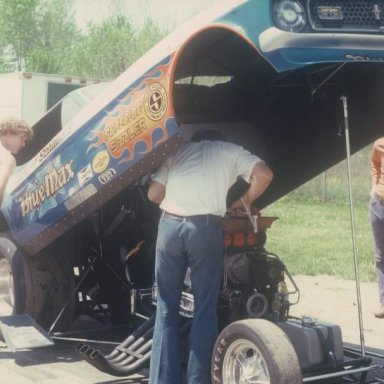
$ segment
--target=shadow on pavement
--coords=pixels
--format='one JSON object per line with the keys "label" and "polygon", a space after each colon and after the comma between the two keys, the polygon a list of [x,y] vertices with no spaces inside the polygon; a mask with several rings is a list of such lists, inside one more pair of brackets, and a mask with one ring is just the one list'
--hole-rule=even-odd
{"label": "shadow on pavement", "polygon": [[64,345],[62,343],[49,347],[40,348],[31,350],[23,350],[11,351],[7,349],[0,349],[0,361],[3,359],[11,359],[19,366],[24,367],[36,365],[40,365],[58,363],[71,363],[81,361],[82,357],[74,352],[74,345]]}
{"label": "shadow on pavement", "polygon": [[[384,382],[384,350],[376,348],[373,348],[365,346],[365,356],[369,357],[372,359],[370,367],[378,366],[378,369],[373,370],[368,373],[368,378],[376,378],[380,380],[380,382]],[[345,343],[345,346],[354,350],[357,352],[361,353],[362,349],[360,344]]]}

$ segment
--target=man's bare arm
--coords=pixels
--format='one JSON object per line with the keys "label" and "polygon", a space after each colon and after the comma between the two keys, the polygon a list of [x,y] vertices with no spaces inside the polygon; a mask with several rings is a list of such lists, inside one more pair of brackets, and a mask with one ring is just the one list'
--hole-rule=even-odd
{"label": "man's bare arm", "polygon": [[165,196],[165,187],[160,183],[154,180],[153,180],[150,185],[148,191],[148,199],[153,202],[157,204],[161,203]]}
{"label": "man's bare arm", "polygon": [[230,209],[243,209],[244,207],[242,200],[243,200],[247,207],[250,207],[253,201],[255,201],[267,188],[271,182],[273,178],[273,174],[270,168],[263,162],[258,162],[254,167],[250,179],[250,185],[241,198],[237,200],[231,205]]}
{"label": "man's bare arm", "polygon": [[0,162],[0,206],[1,206],[3,199],[5,189],[8,181],[14,170],[16,166],[16,162],[14,156],[9,153],[3,150]]}

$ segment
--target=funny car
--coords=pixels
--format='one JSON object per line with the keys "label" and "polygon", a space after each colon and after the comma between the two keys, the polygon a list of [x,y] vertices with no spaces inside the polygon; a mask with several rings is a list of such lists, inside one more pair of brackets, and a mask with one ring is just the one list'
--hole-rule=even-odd
{"label": "funny car", "polygon": [[[272,186],[254,204],[260,210],[345,158],[349,152],[358,151],[382,135],[384,119],[384,0],[231,0],[222,2],[175,30],[113,81],[78,90],[68,95],[36,123],[34,140],[17,156],[18,166],[8,185],[1,210],[0,269],[2,303],[12,313],[27,313],[50,332],[67,329],[79,315],[84,314],[116,324],[129,323],[138,328],[113,351],[99,351],[83,342],[77,349],[94,367],[117,376],[127,376],[148,365],[156,304],[156,287],[153,278],[154,252],[159,209],[147,200],[146,193],[151,175],[165,158],[202,127],[222,130],[228,140],[238,144],[261,157],[274,171]],[[289,308],[297,301],[299,290],[280,257],[269,251],[266,232],[276,218],[255,216],[248,212],[243,217],[224,217],[225,242],[224,247],[225,270],[218,308],[221,332],[212,355],[212,383],[295,383],[327,380],[368,383],[367,372],[371,370],[370,359],[345,347],[339,326],[315,319],[290,317]],[[186,335],[193,312],[193,293],[187,282],[180,307],[181,333]],[[239,180],[228,193],[228,204],[241,194],[247,186]]]}

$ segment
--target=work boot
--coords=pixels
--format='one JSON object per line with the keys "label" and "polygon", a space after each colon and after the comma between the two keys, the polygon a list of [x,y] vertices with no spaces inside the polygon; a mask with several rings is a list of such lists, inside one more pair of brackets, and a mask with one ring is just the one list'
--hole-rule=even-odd
{"label": "work boot", "polygon": [[384,303],[381,303],[379,309],[375,312],[374,313],[375,317],[378,318],[384,318]]}

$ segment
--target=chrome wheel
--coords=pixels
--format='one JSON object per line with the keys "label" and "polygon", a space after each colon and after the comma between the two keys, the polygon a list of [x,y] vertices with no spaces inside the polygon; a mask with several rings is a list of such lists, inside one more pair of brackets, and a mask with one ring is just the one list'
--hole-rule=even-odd
{"label": "chrome wheel", "polygon": [[295,384],[302,383],[302,377],[299,362],[293,346],[288,337],[281,328],[268,320],[262,319],[245,319],[231,323],[221,331],[216,341],[213,352],[211,364],[211,374],[212,382],[224,384]]}
{"label": "chrome wheel", "polygon": [[269,384],[271,381],[267,365],[260,351],[255,344],[248,340],[244,339],[238,339],[229,345],[223,360],[223,384]]}
{"label": "chrome wheel", "polygon": [[11,268],[8,262],[4,257],[0,261],[0,315],[4,316],[11,315],[13,311],[14,303],[14,291],[13,276]]}

